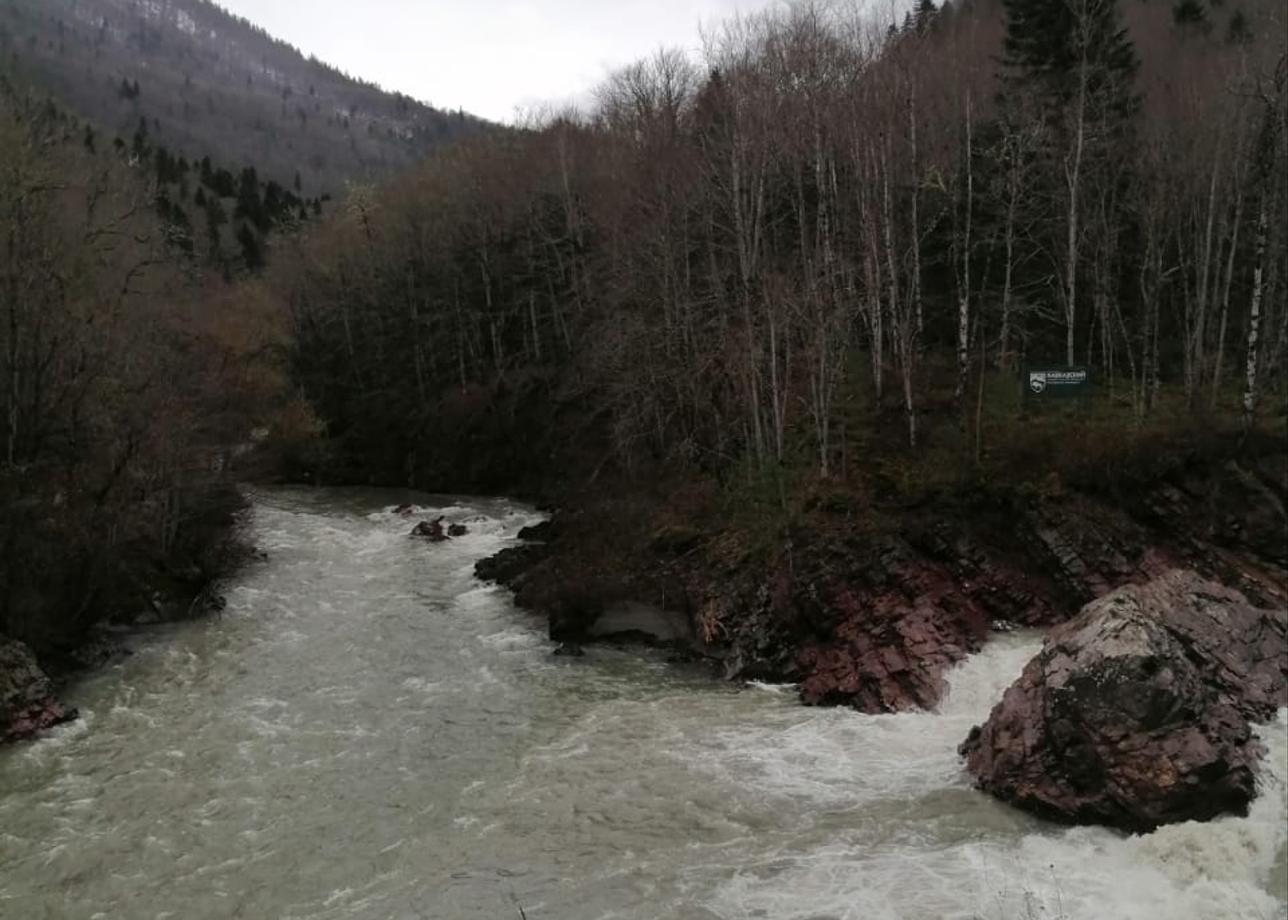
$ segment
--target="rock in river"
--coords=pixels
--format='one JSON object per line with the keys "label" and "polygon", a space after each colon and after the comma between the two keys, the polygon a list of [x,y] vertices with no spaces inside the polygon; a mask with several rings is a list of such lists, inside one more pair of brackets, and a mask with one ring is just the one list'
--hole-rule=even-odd
{"label": "rock in river", "polygon": [[449,539],[443,525],[443,516],[431,521],[421,521],[411,532],[412,536],[425,538],[430,542],[436,543],[445,541]]}
{"label": "rock in river", "polygon": [[1224,813],[1244,814],[1256,792],[1256,774],[1264,751],[1249,722],[1268,720],[1285,701],[1288,672],[1285,611],[1255,608],[1238,592],[1207,581],[1187,570],[1174,570],[1146,584],[1125,586],[1086,605],[1078,616],[1053,630],[1039,655],[1030,662],[982,727],[975,728],[960,750],[980,788],[1038,815],[1071,822],[1103,824],[1137,832],[1174,822],[1209,819]]}
{"label": "rock in river", "polygon": [[23,643],[0,636],[0,743],[31,738],[43,730],[76,717],[76,710],[65,707],[54,698],[52,684],[39,666],[33,654]]}

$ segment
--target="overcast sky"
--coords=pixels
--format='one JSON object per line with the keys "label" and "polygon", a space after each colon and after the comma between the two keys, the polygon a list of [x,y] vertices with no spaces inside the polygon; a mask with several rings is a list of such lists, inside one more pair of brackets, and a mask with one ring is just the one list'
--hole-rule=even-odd
{"label": "overcast sky", "polygon": [[699,25],[711,24],[738,11],[752,11],[772,6],[779,0],[308,0],[217,0],[222,5],[266,29],[270,33],[346,71],[443,108],[457,108],[498,121],[512,121],[517,109],[541,103],[580,100],[612,69],[642,57],[662,46],[699,47]]}

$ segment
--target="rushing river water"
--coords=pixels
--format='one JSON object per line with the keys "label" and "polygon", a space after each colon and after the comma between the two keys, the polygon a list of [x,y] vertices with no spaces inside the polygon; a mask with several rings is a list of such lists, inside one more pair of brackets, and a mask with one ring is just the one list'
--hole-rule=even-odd
{"label": "rushing river water", "polygon": [[413,918],[531,920],[768,918],[772,920],[980,918],[984,920],[1206,920],[1285,917],[1288,717],[1264,729],[1272,766],[1250,818],[1171,827],[1141,838],[1044,825],[969,789],[954,750],[1040,645],[1036,636],[1007,636],[952,673],[950,694],[938,713],[871,717],[844,710],[803,709],[787,688],[735,688],[648,655],[593,649],[585,659],[553,658],[541,624],[514,608],[505,592],[473,580],[473,562],[501,548],[536,515],[506,501],[459,501],[440,512],[471,527],[470,535],[437,547],[407,538],[410,521],[379,510],[396,495],[282,490],[258,497],[254,515],[255,540],[270,555],[230,583],[223,616],[137,636],[135,654],[71,691],[83,718],[34,744],[0,751],[0,918]]}

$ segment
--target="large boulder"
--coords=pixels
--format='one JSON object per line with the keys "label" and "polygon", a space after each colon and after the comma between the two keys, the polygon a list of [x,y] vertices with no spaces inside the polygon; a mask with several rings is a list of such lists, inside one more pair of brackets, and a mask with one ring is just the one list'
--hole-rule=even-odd
{"label": "large boulder", "polygon": [[1288,699],[1288,654],[1285,611],[1253,608],[1241,593],[1204,580],[1189,570],[1173,570],[1145,584],[1125,586],[1086,605],[1077,617],[1053,630],[1042,649],[1006,693],[983,726],[975,728],[960,749],[979,787],[1006,801],[1043,816],[1071,822],[1104,824],[1132,831],[1147,831],[1165,823],[1209,819],[1224,813],[1244,814],[1256,791],[1256,773],[1264,751],[1248,721],[1267,721]]}
{"label": "large boulder", "polygon": [[27,739],[52,726],[76,718],[76,710],[65,707],[54,698],[53,686],[25,644],[0,636],[0,743]]}

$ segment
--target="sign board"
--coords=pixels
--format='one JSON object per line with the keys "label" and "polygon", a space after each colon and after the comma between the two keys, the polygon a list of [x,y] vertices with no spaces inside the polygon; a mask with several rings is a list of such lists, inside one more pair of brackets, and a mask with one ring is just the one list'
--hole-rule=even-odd
{"label": "sign board", "polygon": [[1023,373],[1026,397],[1044,399],[1055,398],[1084,397],[1090,394],[1091,380],[1089,370],[1084,367],[1065,367],[1061,368],[1029,368]]}

